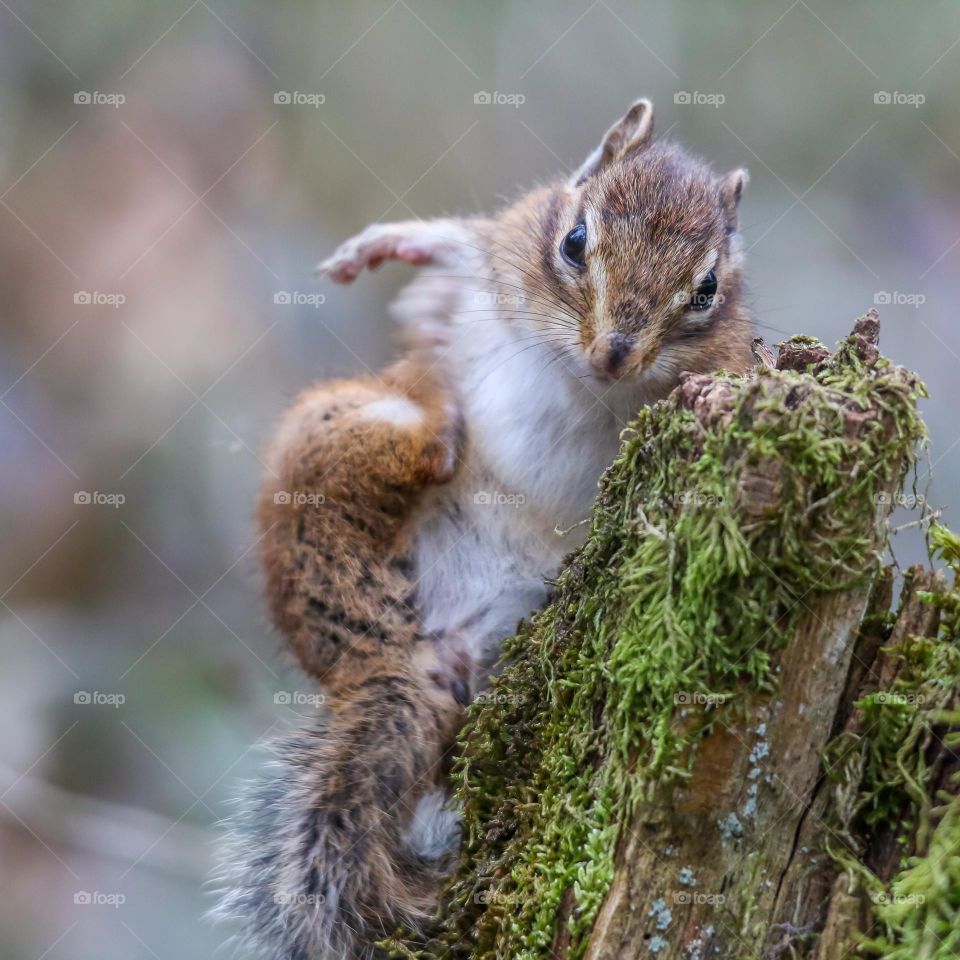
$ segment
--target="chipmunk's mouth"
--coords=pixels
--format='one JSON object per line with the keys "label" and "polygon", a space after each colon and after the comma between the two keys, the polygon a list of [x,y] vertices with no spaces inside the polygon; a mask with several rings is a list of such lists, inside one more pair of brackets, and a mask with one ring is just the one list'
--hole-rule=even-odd
{"label": "chipmunk's mouth", "polygon": [[637,380],[647,365],[646,351],[637,342],[634,336],[618,331],[612,331],[599,334],[586,351],[586,357],[594,377],[605,384],[621,380]]}

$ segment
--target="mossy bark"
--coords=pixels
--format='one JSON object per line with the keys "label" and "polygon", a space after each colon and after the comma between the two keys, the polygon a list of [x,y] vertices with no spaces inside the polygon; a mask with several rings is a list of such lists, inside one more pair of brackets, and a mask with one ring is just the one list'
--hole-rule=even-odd
{"label": "mossy bark", "polygon": [[[960,850],[926,887],[940,891],[917,932],[879,895],[903,883],[924,886],[931,848],[951,850],[954,838],[956,686],[960,681],[956,636],[960,603],[941,578],[917,569],[908,576],[897,618],[890,614],[892,578],[879,570],[887,517],[923,432],[914,407],[923,385],[879,356],[877,315],[870,313],[833,355],[815,341],[796,338],[751,378],[688,376],[668,401],[640,415],[603,482],[587,545],[569,559],[550,605],[509,642],[505,672],[472,712],[457,771],[466,827],[465,849],[435,940],[392,945],[406,955],[484,960],[650,957],[688,960],[848,956],[866,934],[874,954],[907,958],[895,952],[960,904]],[[960,542],[942,533],[941,549],[960,565]]]}

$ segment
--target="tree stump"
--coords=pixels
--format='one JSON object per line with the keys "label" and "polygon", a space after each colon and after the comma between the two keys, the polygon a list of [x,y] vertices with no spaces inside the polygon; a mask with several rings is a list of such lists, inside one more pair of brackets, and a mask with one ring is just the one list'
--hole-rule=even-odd
{"label": "tree stump", "polygon": [[[796,337],[750,377],[687,375],[668,400],[640,414],[602,483],[587,544],[569,558],[551,603],[508,642],[504,672],[473,708],[456,770],[465,824],[465,848],[434,940],[417,944],[398,937],[387,946],[405,956],[511,960],[650,957],[665,960],[811,958],[839,960],[861,950],[898,960],[953,957],[960,931],[960,805],[957,800],[960,663],[960,594],[940,574],[910,570],[894,614],[892,573],[879,569],[889,515],[924,432],[915,409],[923,384],[879,355],[877,315],[871,310],[832,355],[818,342]],[[960,564],[960,541],[937,527],[936,544],[955,571]]]}

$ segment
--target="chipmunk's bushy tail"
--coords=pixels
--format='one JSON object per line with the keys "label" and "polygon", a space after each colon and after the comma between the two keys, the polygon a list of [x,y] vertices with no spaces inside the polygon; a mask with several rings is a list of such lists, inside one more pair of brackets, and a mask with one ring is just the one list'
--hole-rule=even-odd
{"label": "chipmunk's bushy tail", "polygon": [[373,944],[403,925],[422,931],[434,917],[441,879],[449,868],[459,837],[457,817],[449,805],[441,783],[447,740],[442,717],[399,675],[368,682],[347,711],[341,708],[275,745],[271,775],[250,790],[232,824],[220,876],[221,902],[214,915],[243,925],[243,938],[272,960],[358,960],[376,956]]}

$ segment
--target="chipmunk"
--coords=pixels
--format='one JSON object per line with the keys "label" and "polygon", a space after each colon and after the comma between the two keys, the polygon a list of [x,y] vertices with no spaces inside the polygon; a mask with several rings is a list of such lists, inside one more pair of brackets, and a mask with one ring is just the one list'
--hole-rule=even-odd
{"label": "chipmunk", "polygon": [[221,913],[242,918],[252,941],[270,957],[309,960],[373,956],[373,944],[401,924],[424,930],[435,913],[440,883],[457,850],[458,821],[444,785],[449,756],[467,704],[488,679],[504,637],[541,604],[565,554],[580,544],[601,473],[617,452],[620,432],[640,407],[667,396],[683,372],[746,371],[753,366],[751,325],[742,294],[742,250],[736,215],[747,172],[738,169],[722,177],[675,145],[653,141],[653,105],[637,100],[571,177],[534,190],[492,217],[375,224],[345,243],[318,270],[334,282],[345,283],[391,259],[427,268],[399,298],[396,311],[406,338],[404,358],[378,375],[320,384],[305,391],[282,420],[269,455],[277,478],[267,480],[259,506],[263,561],[272,616],[302,668],[328,695],[322,718],[276,748],[276,776],[262,785],[239,820]]}

